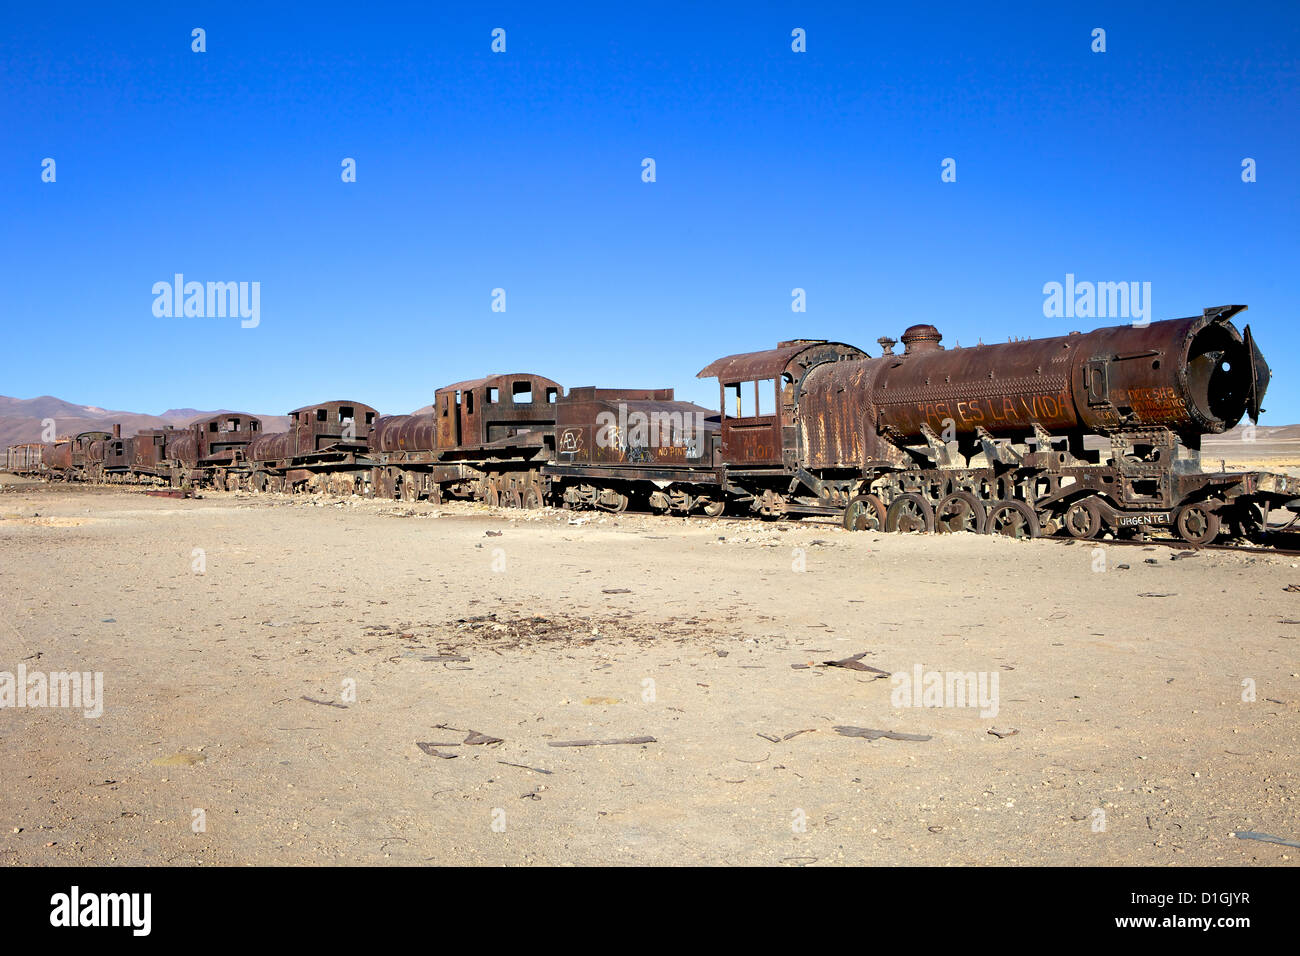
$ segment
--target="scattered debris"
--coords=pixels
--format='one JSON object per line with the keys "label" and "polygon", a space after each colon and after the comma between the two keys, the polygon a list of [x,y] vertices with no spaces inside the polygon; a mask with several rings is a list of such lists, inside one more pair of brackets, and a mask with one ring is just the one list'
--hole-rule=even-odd
{"label": "scattered debris", "polygon": [[895,731],[871,729],[840,725],[833,728],[840,735],[851,737],[859,737],[871,740],[882,738],[904,741],[928,741],[933,738],[929,735],[909,734]]}
{"label": "scattered debris", "polygon": [[548,775],[554,774],[552,771],[534,767],[498,760],[497,763],[507,766],[529,770],[533,772]]}
{"label": "scattered debris", "polygon": [[319,700],[302,695],[301,700],[324,706],[328,706],[340,709],[348,709],[346,705],[331,701]]}
{"label": "scattered debris", "polygon": [[1280,837],[1253,831],[1239,831],[1234,834],[1237,838],[1244,839],[1248,839],[1277,844],[1290,847],[1300,848],[1300,842],[1286,840]]}
{"label": "scattered debris", "polygon": [[552,741],[547,744],[553,747],[578,747],[602,745],[635,744],[645,744],[657,742],[656,738],[649,736],[634,737],[602,740],[590,739],[567,741]]}
{"label": "scattered debris", "polygon": [[470,745],[492,745],[502,743],[503,739],[484,734],[470,730],[463,744]]}
{"label": "scattered debris", "polygon": [[495,537],[502,536],[503,532],[499,531],[487,530],[489,531],[485,531],[485,536],[491,537]]}
{"label": "scattered debris", "polygon": [[602,594],[624,594],[631,593],[631,590],[627,588],[612,588],[610,589],[602,589]]}
{"label": "scattered debris", "polygon": [[423,752],[428,755],[446,759],[453,759],[459,755],[452,753],[444,753],[437,749],[440,746],[456,746],[456,744],[440,744],[428,742],[416,742],[416,746]]}
{"label": "scattered debris", "polygon": [[1001,739],[1016,735],[1020,732],[1016,729],[990,728],[987,733]]}
{"label": "scattered debris", "polygon": [[822,662],[823,666],[832,667],[841,667],[857,671],[873,673],[877,675],[876,680],[891,676],[889,672],[862,663],[861,658],[865,656],[867,652],[862,652],[850,657],[838,660]]}
{"label": "scattered debris", "polygon": [[1155,598],[1163,598],[1177,596],[1176,593],[1143,592],[1136,595],[1140,597]]}
{"label": "scattered debris", "polygon": [[1176,561],[1187,558],[1198,557],[1201,552],[1194,550],[1182,550],[1171,555],[1171,560]]}

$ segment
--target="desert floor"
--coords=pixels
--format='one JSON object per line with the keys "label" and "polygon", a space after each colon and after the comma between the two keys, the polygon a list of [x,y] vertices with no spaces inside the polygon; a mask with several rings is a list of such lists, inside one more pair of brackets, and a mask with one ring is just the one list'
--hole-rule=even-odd
{"label": "desert floor", "polygon": [[[1232,836],[1241,829],[1300,840],[1300,598],[1297,559],[1210,551],[1175,560],[1170,549],[953,536],[852,535],[829,521],[783,523],[489,510],[483,507],[211,493],[192,501],[102,489],[8,484],[0,498],[0,670],[102,672],[103,715],[65,707],[0,709],[0,862],[11,864],[476,864],[1294,864],[1300,850]],[[887,672],[970,672],[997,677],[997,714],[968,706],[908,707],[891,677],[822,663],[860,654],[862,663]],[[927,736],[922,740],[843,736],[837,725]],[[551,742],[642,737],[653,742],[553,748]]]}

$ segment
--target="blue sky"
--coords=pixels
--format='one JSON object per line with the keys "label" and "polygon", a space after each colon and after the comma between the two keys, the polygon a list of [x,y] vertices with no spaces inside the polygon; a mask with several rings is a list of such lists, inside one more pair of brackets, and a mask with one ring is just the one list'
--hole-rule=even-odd
{"label": "blue sky", "polygon": [[[1112,321],[1043,318],[1044,282],[1078,280],[1151,282],[1154,319],[1196,314],[1206,306],[1240,301],[1275,374],[1263,423],[1300,422],[1295,280],[1300,249],[1300,3],[1196,4],[668,4],[245,4],[9,5],[0,42],[0,261],[9,360],[0,365],[0,395],[40,395],[147,413],[180,406],[274,412],[341,396],[400,413],[428,403],[438,385],[491,372],[537,371],[570,386],[677,387],[679,396],[716,404],[716,388],[693,378],[712,358],[801,336],[844,340],[879,354],[874,340],[919,321],[939,325],[948,344],[1056,334]],[[188,280],[261,282],[260,326],[244,330],[236,318],[155,318],[152,285],[181,272]],[[791,312],[792,288],[806,289],[807,312]],[[340,181],[343,158],[357,160],[357,182]],[[941,183],[941,161],[956,159],[957,182]],[[1241,182],[1242,158],[1257,161],[1257,182]],[[506,53],[491,52],[492,29],[506,29]],[[206,53],[191,52],[193,27],[206,30]],[[792,29],[806,30],[807,53],[792,52]],[[56,159],[56,182],[41,182],[43,158]],[[642,182],[642,158],[656,160],[656,182]],[[506,289],[506,312],[492,312],[492,289]],[[1106,29],[1106,53],[1091,52],[1095,27]]]}

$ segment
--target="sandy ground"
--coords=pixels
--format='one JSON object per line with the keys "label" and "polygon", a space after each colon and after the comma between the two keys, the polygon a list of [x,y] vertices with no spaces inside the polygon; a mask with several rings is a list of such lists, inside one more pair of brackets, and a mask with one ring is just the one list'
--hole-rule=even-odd
{"label": "sandy ground", "polygon": [[1266,470],[1300,477],[1300,440],[1294,439],[1267,440],[1262,438],[1255,440],[1244,440],[1238,437],[1207,437],[1203,439],[1201,460],[1205,470],[1218,470],[1222,461],[1228,471]]}
{"label": "sandy ground", "polygon": [[[828,522],[787,523],[495,511],[475,506],[213,494],[182,501],[119,491],[8,485],[0,499],[0,670],[103,672],[103,715],[70,708],[0,709],[0,862],[11,864],[479,863],[616,864],[1295,864],[1300,850],[1233,837],[1241,829],[1299,839],[1300,592],[1296,559],[1209,551],[1174,561],[1170,549],[1011,541],[986,537],[851,534]],[[966,706],[908,707],[891,677],[821,663],[854,655],[883,672],[973,672],[998,681],[997,714]],[[928,740],[845,737],[836,726],[894,731]],[[639,737],[655,742],[560,748],[550,742]],[[472,730],[501,743],[465,743]]]}

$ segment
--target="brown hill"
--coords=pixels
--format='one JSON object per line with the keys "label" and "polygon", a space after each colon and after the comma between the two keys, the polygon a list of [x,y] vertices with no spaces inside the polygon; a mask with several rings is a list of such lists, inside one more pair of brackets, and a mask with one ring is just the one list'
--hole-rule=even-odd
{"label": "brown hill", "polygon": [[[130,436],[143,429],[183,425],[229,411],[225,409],[202,411],[190,408],[171,409],[159,415],[107,410],[96,406],[78,405],[47,395],[25,400],[0,395],[0,449],[19,443],[41,441],[45,419],[53,419],[58,436],[71,436],[84,431],[97,430],[110,431],[113,424],[121,424],[123,436]],[[263,429],[269,433],[288,429],[288,417],[281,415],[260,415]]]}

